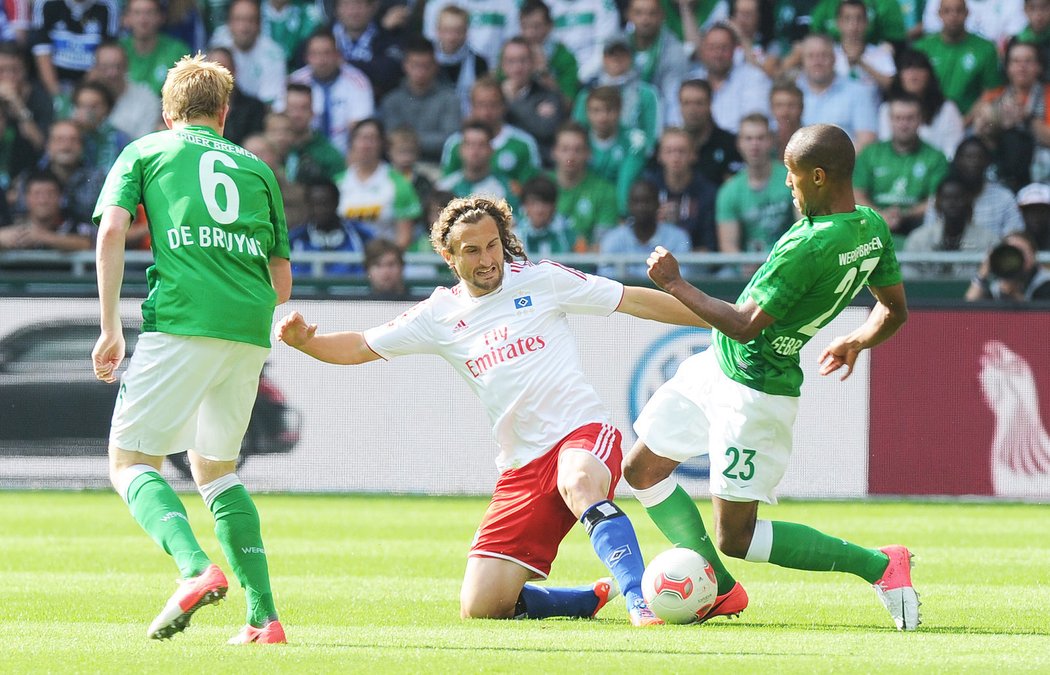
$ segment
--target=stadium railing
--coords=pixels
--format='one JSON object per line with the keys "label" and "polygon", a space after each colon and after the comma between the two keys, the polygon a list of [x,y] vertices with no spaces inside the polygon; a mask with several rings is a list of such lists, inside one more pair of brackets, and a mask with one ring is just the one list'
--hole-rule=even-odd
{"label": "stadium railing", "polygon": [[[0,272],[27,271],[66,272],[71,278],[94,277],[94,251],[84,251],[68,253],[56,251],[18,250],[0,251]],[[725,272],[704,272],[713,268],[723,269],[758,264],[766,259],[765,253],[723,253],[695,252],[675,255],[681,264],[699,270],[695,277],[730,276]],[[609,266],[616,270],[616,276],[625,278],[628,266],[644,264],[644,258],[629,254],[570,253],[553,257],[559,262],[586,270]],[[978,252],[896,252],[901,264],[950,266],[955,265],[979,265],[985,254]],[[363,263],[364,254],[348,252],[295,252],[295,263],[310,265],[310,277],[325,278],[325,265],[335,263]],[[406,263],[416,268],[431,267],[434,279],[446,278],[446,263],[435,253],[405,253]],[[127,251],[125,260],[130,267],[147,266],[153,262],[149,251]],[[1041,252],[1037,258],[1041,264],[1050,264],[1050,252]],[[959,276],[941,274],[933,276]]]}
{"label": "stadium railing", "polygon": [[[41,296],[92,297],[96,296],[94,253],[90,251],[67,253],[52,251],[0,251],[0,296]],[[980,253],[941,252],[921,253],[899,252],[898,256],[904,268],[910,303],[961,302],[972,277],[984,256]],[[363,264],[363,254],[336,252],[295,252],[295,265],[305,264],[309,266],[305,274],[297,272],[295,276],[295,296],[302,299],[362,299],[370,297],[368,282],[364,275],[330,275],[324,273],[325,266],[334,263]],[[766,259],[763,253],[690,253],[678,256],[687,278],[715,297],[732,300],[738,296],[750,278],[750,271]],[[614,255],[586,253],[556,255],[556,261],[590,272],[602,271],[627,283],[652,286],[652,282],[644,275],[644,258],[636,255]],[[409,296],[419,299],[429,296],[435,286],[454,284],[454,279],[443,259],[434,253],[407,253],[406,280]],[[122,294],[126,297],[144,297],[148,291],[143,271],[153,262],[150,251],[127,251],[127,267]],[[870,305],[871,297],[861,293],[852,303],[858,305]],[[1050,265],[1050,253],[1040,253],[1039,261]]]}

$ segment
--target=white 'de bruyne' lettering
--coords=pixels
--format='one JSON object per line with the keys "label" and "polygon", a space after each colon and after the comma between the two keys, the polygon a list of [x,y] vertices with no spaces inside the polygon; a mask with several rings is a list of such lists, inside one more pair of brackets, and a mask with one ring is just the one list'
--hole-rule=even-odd
{"label": "white 'de bruyne' lettering", "polygon": [[198,246],[202,248],[219,248],[231,253],[244,254],[260,257],[266,257],[264,248],[260,242],[254,238],[241,233],[232,233],[215,226],[200,226],[196,228],[189,226],[182,226],[167,230],[167,238],[169,246],[172,250],[187,246]]}

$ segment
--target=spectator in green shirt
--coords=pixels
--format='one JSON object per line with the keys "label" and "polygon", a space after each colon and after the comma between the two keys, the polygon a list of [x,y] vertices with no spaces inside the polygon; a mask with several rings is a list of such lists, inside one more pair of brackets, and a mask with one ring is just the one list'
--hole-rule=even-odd
{"label": "spectator in green shirt", "polygon": [[555,165],[554,177],[558,187],[557,213],[567,219],[574,232],[573,250],[577,252],[597,251],[598,242],[603,232],[617,225],[618,216],[615,187],[589,169],[589,164],[591,152],[587,130],[577,123],[568,121],[557,133],[552,155]]}
{"label": "spectator in green shirt", "polygon": [[266,0],[262,4],[262,31],[283,49],[289,66],[301,64],[302,59],[302,48],[306,40],[323,22],[323,16],[316,3],[303,0]]}
{"label": "spectator in green shirt", "polygon": [[591,150],[590,168],[599,176],[613,183],[616,188],[618,213],[626,213],[627,199],[630,186],[642,171],[649,157],[649,143],[645,132],[639,129],[625,130],[620,123],[622,100],[617,87],[601,86],[588,91],[586,102],[586,114],[590,130],[589,139]]}
{"label": "spectator in green shirt", "polygon": [[903,93],[890,102],[891,139],[887,141],[877,142],[865,148],[858,156],[854,176],[855,193],[858,203],[876,207],[887,223],[891,232],[902,243],[904,237],[922,223],[929,199],[948,172],[948,163],[943,153],[920,139],[918,132],[923,120],[921,102],[914,95]]}
{"label": "spectator in green shirt", "polygon": [[532,47],[537,78],[546,86],[558,89],[569,104],[574,99],[580,88],[578,76],[578,63],[573,53],[562,43],[553,39],[551,35],[554,26],[550,8],[541,0],[526,0],[521,4],[520,15],[520,23],[521,35]]}
{"label": "spectator in green shirt", "polygon": [[645,134],[647,151],[651,153],[663,125],[663,111],[661,107],[660,94],[656,87],[642,80],[634,66],[631,48],[626,38],[616,37],[604,46],[601,73],[578,96],[573,108],[573,119],[587,127],[588,123],[586,109],[590,91],[600,86],[616,87],[620,92],[621,105],[619,124],[624,131],[639,130]]}
{"label": "spectator in green shirt", "polygon": [[940,33],[928,35],[915,43],[914,48],[928,55],[946,96],[956,104],[969,124],[971,109],[983,92],[999,85],[1002,81],[997,50],[993,43],[967,31],[965,27],[968,11],[965,0],[942,0],[938,11],[943,27]]}
{"label": "spectator in green shirt", "polygon": [[[493,135],[492,173],[509,185],[517,195],[524,181],[537,173],[541,165],[540,151],[534,138],[527,132],[506,122],[508,110],[507,101],[500,84],[493,76],[485,76],[476,81],[471,92],[471,115],[468,121],[478,121],[489,127]],[[441,155],[441,170],[444,175],[449,175],[462,167],[458,150],[463,140],[462,133],[458,132],[446,138]]]}
{"label": "spectator in green shirt", "polygon": [[[865,0],[868,21],[865,37],[869,44],[878,44],[885,42],[902,44],[906,36],[904,20],[899,0]],[[812,31],[827,34],[837,41],[841,38],[841,32],[836,19],[840,8],[840,0],[820,0],[811,15]]]}
{"label": "spectator in green shirt", "polygon": [[344,157],[331,143],[325,135],[313,128],[313,99],[311,86],[304,84],[293,83],[288,85],[286,93],[285,112],[290,132],[290,141],[287,154],[284,159],[284,166],[289,180],[306,183],[325,178],[330,179],[345,170],[346,166]]}
{"label": "spectator in green shirt", "polygon": [[178,60],[190,52],[190,47],[182,41],[161,33],[165,20],[164,8],[159,0],[128,0],[124,15],[124,24],[130,34],[119,41],[128,56],[129,66],[128,76],[132,81],[142,83],[159,95],[169,68]]}
{"label": "spectator in green shirt", "polygon": [[[773,138],[768,119],[760,113],[753,113],[742,119],[737,142],[746,167],[723,184],[718,192],[715,209],[718,237],[718,250],[725,253],[749,252],[769,252],[780,237],[796,219],[791,190],[786,186],[787,170],[782,162],[772,162]],[[752,274],[756,268],[744,268],[744,274]]]}
{"label": "spectator in green shirt", "polygon": [[1024,11],[1029,23],[1016,37],[1017,41],[1036,45],[1039,52],[1039,58],[1042,65],[1042,74],[1041,78],[1043,82],[1050,82],[1050,0],[1025,0]]}
{"label": "spectator in green shirt", "polygon": [[520,210],[524,214],[517,218],[515,233],[521,241],[527,255],[533,258],[547,258],[572,251],[575,236],[565,216],[557,212],[558,189],[553,179],[544,175],[537,175],[527,181],[523,187]]}

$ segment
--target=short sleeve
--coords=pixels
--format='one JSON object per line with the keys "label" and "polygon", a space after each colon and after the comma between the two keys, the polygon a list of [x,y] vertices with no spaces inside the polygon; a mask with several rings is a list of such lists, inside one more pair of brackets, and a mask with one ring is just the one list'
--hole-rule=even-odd
{"label": "short sleeve", "polygon": [[274,229],[274,246],[269,253],[270,257],[290,259],[290,250],[288,232],[288,228],[282,194],[272,173],[265,178],[270,195],[270,216]]}
{"label": "short sleeve", "polygon": [[549,260],[543,260],[537,265],[549,280],[559,308],[567,314],[580,314],[608,316],[616,310],[623,298],[623,283],[600,276],[591,275]]}
{"label": "short sleeve", "polygon": [[443,146],[441,155],[440,164],[441,173],[446,176],[452,173],[458,169],[460,164],[459,157],[459,148],[461,141],[461,133],[457,132],[446,140]]}
{"label": "short sleeve", "polygon": [[982,69],[981,78],[982,88],[986,90],[999,85],[1003,82],[997,51],[993,43],[987,42],[983,47],[981,56],[979,57],[982,62]]}
{"label": "short sleeve", "polygon": [[872,171],[873,171],[873,155],[878,145],[873,143],[864,148],[857,156],[855,165],[853,181],[855,186],[868,193],[868,197],[871,198],[871,194],[874,188]]}
{"label": "short sleeve", "polygon": [[[896,285],[903,280],[901,269],[895,253],[895,245],[894,238],[884,220],[872,209],[867,209],[871,214],[878,217],[880,228],[879,238],[884,242],[884,250],[875,269],[869,277],[866,285],[873,287],[882,287]],[[919,228],[911,234],[921,232],[923,228]],[[909,242],[913,239],[909,236],[907,241]]]}
{"label": "short sleeve", "polygon": [[721,185],[717,192],[715,206],[715,212],[716,222],[721,223],[738,220],[735,205],[735,181],[731,179]]}
{"label": "short sleeve", "polygon": [[878,264],[868,280],[867,285],[873,287],[883,287],[896,285],[903,280],[901,269],[895,254],[895,247],[894,240],[887,230],[883,238],[885,242],[885,249],[881,256]]}
{"label": "short sleeve", "polygon": [[616,193],[614,188],[609,184],[603,182],[595,192],[597,197],[594,201],[595,215],[594,222],[595,232],[591,237],[596,237],[597,233],[616,226],[619,220],[619,213],[617,208]]}
{"label": "short sleeve", "polygon": [[903,13],[900,4],[895,0],[884,0],[876,6],[878,34],[874,36],[876,42],[903,42],[907,36]]}
{"label": "short sleeve", "polygon": [[96,225],[100,222],[104,209],[109,206],[118,206],[126,210],[134,217],[142,198],[143,172],[140,155],[136,146],[132,144],[125,147],[109,171],[97,201],[92,220]]}
{"label": "short sleeve", "polygon": [[363,335],[368,347],[387,360],[400,356],[423,353],[437,353],[430,300],[424,300],[389,322],[366,330]]}
{"label": "short sleeve", "polygon": [[414,188],[406,178],[391,167],[389,174],[394,185],[394,217],[400,220],[414,220],[422,216],[422,206]]}

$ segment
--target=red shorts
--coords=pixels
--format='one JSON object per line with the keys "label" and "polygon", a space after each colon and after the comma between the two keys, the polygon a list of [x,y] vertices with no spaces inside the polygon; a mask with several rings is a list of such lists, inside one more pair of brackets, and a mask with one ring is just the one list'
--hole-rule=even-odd
{"label": "red shorts", "polygon": [[535,577],[546,579],[560,544],[577,520],[560,495],[557,485],[558,460],[562,451],[581,450],[592,454],[608,468],[611,478],[607,499],[611,499],[621,475],[622,450],[621,446],[622,434],[609,424],[593,423],[576,429],[545,454],[522,467],[503,472],[497,482],[492,499],[474,539],[469,556],[495,557],[513,561],[532,571]]}

